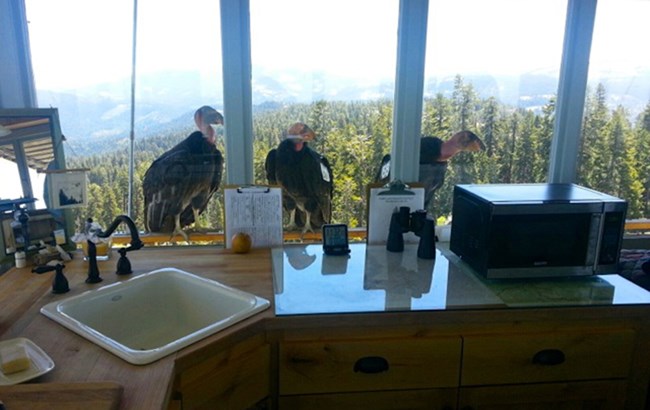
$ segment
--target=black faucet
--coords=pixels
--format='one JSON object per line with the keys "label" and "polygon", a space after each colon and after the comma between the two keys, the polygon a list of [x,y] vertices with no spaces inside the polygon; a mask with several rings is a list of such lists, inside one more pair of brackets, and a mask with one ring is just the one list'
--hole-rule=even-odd
{"label": "black faucet", "polygon": [[121,275],[130,274],[132,273],[131,264],[126,255],[127,252],[134,251],[142,248],[144,244],[139,237],[138,231],[132,219],[126,215],[118,215],[107,229],[108,230],[100,232],[97,236],[101,238],[106,238],[110,236],[121,223],[125,223],[129,229],[131,237],[130,246],[121,248],[117,251],[120,255],[117,265],[116,274]]}
{"label": "black faucet", "polygon": [[88,276],[85,282],[91,284],[98,283],[102,281],[99,271],[96,255],[97,255],[95,243],[88,239],[87,240],[87,244],[88,266],[89,264],[88,272]]}

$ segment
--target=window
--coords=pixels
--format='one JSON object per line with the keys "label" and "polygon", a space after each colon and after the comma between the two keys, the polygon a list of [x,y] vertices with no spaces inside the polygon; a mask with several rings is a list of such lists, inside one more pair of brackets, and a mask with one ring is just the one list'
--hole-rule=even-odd
{"label": "window", "polygon": [[579,184],[626,199],[628,203],[628,219],[650,218],[650,56],[645,50],[647,40],[650,36],[650,27],[645,23],[650,16],[650,2],[638,0],[615,1],[611,0],[600,0],[597,7],[589,70],[587,95],[585,105],[577,180]]}
{"label": "window", "polygon": [[422,134],[447,140],[458,131],[469,130],[477,134],[487,147],[484,153],[460,153],[451,159],[446,171],[445,184],[437,191],[432,211],[440,217],[450,216],[453,185],[459,183],[511,183],[544,182],[547,176],[553,125],[554,99],[558,86],[567,1],[563,0],[544,1],[530,0],[497,0],[493,1],[469,0],[454,1],[430,0],[429,11],[422,130]]}
{"label": "window", "polygon": [[[0,159],[0,172],[2,172],[3,180],[2,188],[0,192],[0,199],[17,199],[25,197],[21,184],[21,181],[18,168],[15,162],[1,158]],[[39,174],[34,170],[30,168],[29,174],[32,187],[34,188],[33,195],[37,200],[34,205],[36,209],[42,209],[47,208],[43,199],[44,174]],[[1,144],[0,149],[4,148]]]}
{"label": "window", "polygon": [[[39,107],[58,107],[61,130],[66,139],[64,147],[67,168],[90,167],[88,186],[89,208],[75,208],[75,227],[80,228],[87,217],[93,217],[106,227],[118,208],[126,210],[126,186],[111,178],[109,169],[99,169],[104,154],[117,148],[125,150],[130,126],[130,92],[132,17],[133,6],[131,1],[123,0],[107,3],[88,2],[81,0],[66,0],[58,2],[50,2],[46,0],[26,0],[34,77]],[[122,165],[123,172],[126,176],[126,165]]]}
{"label": "window", "polygon": [[390,152],[390,144],[397,36],[398,0],[375,0],[353,1],[337,0],[319,1],[283,0],[277,1],[251,0],[251,34],[255,174],[257,183],[266,183],[264,161],[269,150],[277,146],[286,130],[295,122],[304,122],[316,132],[317,138],[310,146],[327,157],[334,171],[333,221],[354,227],[365,226],[365,186],[373,180],[383,155]]}
{"label": "window", "polygon": [[[365,186],[374,179],[383,155],[390,152],[399,0],[362,0],[348,1],[250,0],[255,182],[265,183],[264,160],[269,150],[277,146],[287,128],[297,120],[309,124],[319,137],[311,146],[330,159],[335,177],[333,221],[359,227],[365,224]],[[438,192],[433,206],[436,215],[449,216],[452,185],[459,182],[543,182],[547,177],[566,11],[569,0],[459,0],[429,0],[422,134],[447,138],[460,129],[474,130],[486,145],[485,153],[457,155],[450,162],[444,187]],[[40,107],[58,107],[69,167],[90,167],[90,207],[102,223],[127,208],[129,138],[131,125],[131,85],[133,0],[120,0],[104,5],[76,0],[26,0],[34,74]],[[627,198],[630,203],[630,217],[649,216],[650,183],[647,154],[650,150],[648,59],[641,42],[649,35],[645,22],[650,4],[647,0],[598,1],[577,183]],[[194,129],[192,113],[204,103],[222,108],[219,1],[201,0],[174,4],[139,0],[134,130],[135,138],[134,218],[140,227],[143,219],[141,179],[150,162]],[[221,229],[220,201],[213,198],[212,207],[201,220],[203,227]]]}
{"label": "window", "polygon": [[[69,0],[54,2],[39,0],[26,0],[34,74],[39,106],[58,108],[63,132],[67,140],[65,148],[68,167],[89,167],[89,207],[74,210],[77,228],[90,215],[106,227],[115,215],[127,212],[129,195],[129,158],[131,123],[132,44],[134,1],[125,0],[103,3]],[[201,105],[210,105],[221,111],[222,105],[219,1],[191,0],[183,2],[159,2],[152,0],[139,0],[138,5],[134,118],[133,128],[135,137],[132,215],[138,227],[144,227],[142,183],[144,173],[154,159],[195,130],[193,114]],[[198,226],[205,228],[221,228],[219,199],[213,199],[209,208],[202,216]]]}
{"label": "window", "polygon": [[[223,113],[223,103],[220,14],[219,1],[201,0],[189,0],[181,2],[162,2],[155,0],[138,0],[138,32],[136,66],[136,138],[134,184],[134,204],[133,215],[138,218],[138,226],[144,226],[144,199],[142,193],[142,183],[145,173],[152,161],[197,129],[194,119],[194,113],[200,106],[209,105]],[[197,230],[204,229],[217,230],[222,229],[221,190],[213,198],[195,226]],[[223,135],[216,140],[221,153],[225,155]]]}

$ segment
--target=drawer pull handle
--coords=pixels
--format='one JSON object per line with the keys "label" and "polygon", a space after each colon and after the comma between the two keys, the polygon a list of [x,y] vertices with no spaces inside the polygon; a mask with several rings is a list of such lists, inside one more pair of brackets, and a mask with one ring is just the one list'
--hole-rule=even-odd
{"label": "drawer pull handle", "polygon": [[369,356],[358,359],[354,365],[353,372],[359,372],[369,374],[374,374],[384,372],[389,370],[389,365],[388,361],[384,358],[379,356]]}
{"label": "drawer pull handle", "polygon": [[545,349],[536,353],[533,357],[532,362],[536,364],[547,366],[552,366],[561,364],[565,362],[565,355],[561,350],[557,349]]}

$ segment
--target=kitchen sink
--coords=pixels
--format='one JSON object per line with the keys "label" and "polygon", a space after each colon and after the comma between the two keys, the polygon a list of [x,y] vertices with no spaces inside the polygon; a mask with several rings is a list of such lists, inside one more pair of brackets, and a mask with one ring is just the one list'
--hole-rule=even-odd
{"label": "kitchen sink", "polygon": [[143,274],[123,282],[116,283],[48,304],[41,308],[41,313],[130,363],[140,365],[150,363],[247,318],[268,308],[270,304],[268,300],[193,274],[173,268],[165,268]]}

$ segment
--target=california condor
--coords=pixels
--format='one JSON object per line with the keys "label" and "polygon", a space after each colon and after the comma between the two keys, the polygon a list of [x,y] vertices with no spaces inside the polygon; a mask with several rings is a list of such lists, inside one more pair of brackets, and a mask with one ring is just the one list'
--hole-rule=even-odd
{"label": "california condor", "polygon": [[270,184],[279,185],[283,191],[283,207],[289,214],[289,225],[287,229],[295,229],[302,226],[302,233],[321,228],[323,224],[331,223],[331,206],[333,190],[333,179],[331,167],[327,159],[309,147],[307,143],[317,136],[308,126],[302,123],[295,123],[287,132],[283,140],[277,148],[271,150],[267,155],[265,165],[267,179]]}
{"label": "california condor", "polygon": [[215,145],[215,131],[212,126],[224,123],[223,116],[212,107],[204,106],[195,111],[194,119],[199,130],[192,133],[182,141],[156,159],[145,173],[143,184],[145,215],[145,226],[148,231],[170,233],[172,237],[176,234],[180,234],[188,241],[188,235],[181,229],[199,220],[198,216],[205,210],[210,199],[220,186],[224,162],[222,154]]}
{"label": "california condor", "polygon": [[[449,140],[443,142],[440,138],[428,136],[422,137],[420,141],[419,177],[418,182],[422,183],[425,189],[425,208],[426,210],[435,193],[443,184],[447,166],[447,161],[458,153],[464,151],[473,152],[484,150],[485,146],[479,137],[470,131],[460,131],[452,136]],[[390,154],[386,154],[383,158],[375,180],[380,183],[385,184],[390,181]]]}

